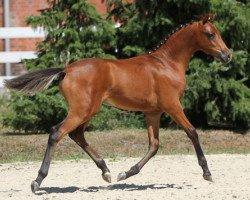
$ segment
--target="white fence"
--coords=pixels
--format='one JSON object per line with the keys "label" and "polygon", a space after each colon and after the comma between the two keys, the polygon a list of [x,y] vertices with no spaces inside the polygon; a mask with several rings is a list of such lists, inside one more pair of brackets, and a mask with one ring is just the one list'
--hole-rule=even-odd
{"label": "white fence", "polygon": [[1,27],[0,30],[0,39],[23,38],[37,38],[42,37],[42,39],[45,35],[45,33],[44,31],[41,27],[36,29],[32,29],[31,27]]}
{"label": "white fence", "polygon": [[0,52],[0,63],[18,63],[23,59],[30,59],[35,58],[37,57],[35,53],[36,52],[30,51],[12,51],[10,52]]}
{"label": "white fence", "polygon": [[[4,39],[21,38],[44,38],[46,34],[42,28],[33,29],[30,27],[4,27],[0,28],[0,39]],[[35,58],[37,57],[34,51],[2,51],[4,52],[0,52],[0,63],[6,63],[4,64],[11,63],[17,63],[21,61],[23,59],[28,59]],[[3,80],[11,78],[11,76],[0,76],[0,88],[4,87],[3,86]]]}

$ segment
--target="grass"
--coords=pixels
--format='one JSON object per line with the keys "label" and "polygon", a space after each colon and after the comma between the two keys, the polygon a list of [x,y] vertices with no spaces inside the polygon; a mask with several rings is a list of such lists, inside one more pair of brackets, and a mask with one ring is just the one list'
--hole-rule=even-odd
{"label": "grass", "polygon": [[[104,158],[108,158],[114,161],[122,157],[143,157],[147,151],[148,146],[148,142],[146,130],[139,130],[133,129],[131,130],[118,130],[97,132],[86,132],[86,136],[87,140]],[[28,135],[12,133],[2,133],[8,131],[0,129],[0,163],[5,163],[25,161],[42,161],[45,150],[47,145],[48,135]],[[243,135],[234,133],[229,131],[203,131],[199,130],[200,141],[206,155],[207,154],[230,153],[237,154],[246,154],[250,153],[250,134],[249,132]],[[182,130],[160,130],[160,147],[157,155],[176,154],[195,154],[193,147],[191,142]],[[79,146],[74,143],[67,135],[60,143],[56,149],[53,160],[66,160],[71,159],[76,160],[84,158],[84,159],[89,158],[82,150]]]}

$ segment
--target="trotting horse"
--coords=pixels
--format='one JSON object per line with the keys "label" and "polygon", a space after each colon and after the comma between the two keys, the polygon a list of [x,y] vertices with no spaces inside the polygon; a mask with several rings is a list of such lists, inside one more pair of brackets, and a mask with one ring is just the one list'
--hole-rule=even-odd
{"label": "trotting horse", "polygon": [[119,174],[117,180],[121,181],[139,173],[142,168],[148,161],[152,157],[156,154],[159,147],[159,126],[160,116],[165,112],[169,114],[172,118],[187,134],[194,146],[197,156],[199,164],[203,171],[204,180],[213,181],[195,129],[184,114],[180,99],[185,89],[186,83],[185,73],[190,59],[194,52],[200,50],[219,59],[224,63],[229,63],[232,57],[231,52],[224,43],[219,32],[211,22],[214,18],[214,14],[208,14],[198,19],[180,27],[171,33],[160,46],[150,53],[123,60],[109,60],[94,58],[86,59],[77,61],[63,68],[51,68],[26,74],[10,80],[6,80],[5,85],[8,88],[31,94],[47,89],[53,80],[57,78],[60,80],[59,87],[68,104],[69,109],[67,117],[58,125],[52,128],[48,141],[46,152],[40,169],[37,178],[32,182],[31,187],[32,191],[36,192],[39,188],[44,178],[47,176],[53,152],[56,146],[63,137],[68,134],[70,138],[76,142],[93,160],[102,171],[102,176],[105,181],[111,182],[111,178],[110,171],[105,162],[87,142],[84,136],[84,131],[89,121],[98,111],[102,103],[107,103],[121,109],[136,111],[141,111],[145,113],[149,140],[149,148],[147,154],[136,164],[129,170]]}

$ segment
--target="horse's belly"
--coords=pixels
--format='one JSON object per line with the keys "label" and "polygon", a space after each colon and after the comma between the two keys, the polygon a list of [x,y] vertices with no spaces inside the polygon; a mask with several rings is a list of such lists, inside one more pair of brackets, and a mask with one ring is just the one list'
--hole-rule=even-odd
{"label": "horse's belly", "polygon": [[122,97],[113,97],[105,100],[103,103],[109,105],[125,110],[134,111],[138,111],[151,112],[158,111],[157,102],[158,101],[146,99],[130,99]]}

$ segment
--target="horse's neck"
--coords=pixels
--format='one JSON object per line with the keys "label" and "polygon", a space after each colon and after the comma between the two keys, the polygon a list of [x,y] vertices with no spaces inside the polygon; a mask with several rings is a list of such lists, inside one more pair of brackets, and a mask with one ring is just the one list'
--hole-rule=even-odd
{"label": "horse's neck", "polygon": [[189,25],[189,27],[184,28],[178,31],[169,38],[166,42],[166,43],[161,46],[154,54],[154,55],[158,57],[170,67],[177,67],[182,69],[185,74],[187,66],[194,52],[198,50],[195,37],[195,28],[197,28],[198,27],[194,24],[191,25]]}

